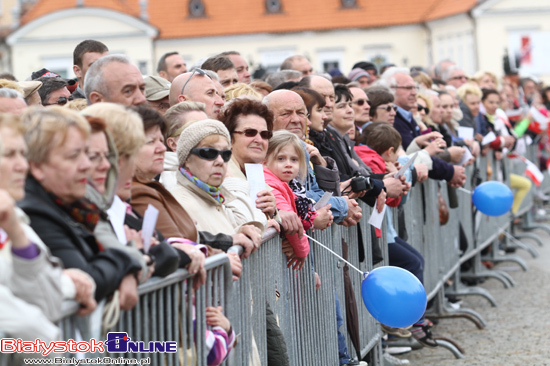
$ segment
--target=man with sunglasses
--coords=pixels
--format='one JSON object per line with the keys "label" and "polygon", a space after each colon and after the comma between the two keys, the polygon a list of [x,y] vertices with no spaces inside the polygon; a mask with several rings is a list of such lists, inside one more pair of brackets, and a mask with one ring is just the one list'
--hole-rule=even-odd
{"label": "man with sunglasses", "polygon": [[71,94],[67,88],[67,82],[59,77],[51,77],[44,76],[34,80],[42,82],[42,87],[38,90],[42,103],[42,105],[46,106],[55,105],[62,105],[66,104],[70,100],[72,100]]}
{"label": "man with sunglasses", "polygon": [[369,100],[367,95],[360,87],[350,86],[349,89],[353,96],[352,103],[352,107],[354,111],[355,117],[355,126],[359,129],[360,133],[365,126],[370,122],[370,114],[369,116],[370,107]]}
{"label": "man with sunglasses", "polygon": [[451,85],[458,89],[458,88],[466,83],[468,79],[463,70],[456,66],[450,66],[442,73],[442,77],[445,82],[449,85]]}
{"label": "man with sunglasses", "polygon": [[182,74],[176,77],[171,85],[170,90],[169,101],[171,106],[184,101],[190,101],[201,102],[205,104],[208,117],[212,119],[218,119],[221,108],[225,103],[218,91],[215,83],[205,70],[196,67],[192,72]]}

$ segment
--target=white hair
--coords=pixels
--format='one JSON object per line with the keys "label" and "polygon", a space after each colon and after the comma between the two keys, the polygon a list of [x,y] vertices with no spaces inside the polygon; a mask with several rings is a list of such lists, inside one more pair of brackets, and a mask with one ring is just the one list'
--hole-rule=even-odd
{"label": "white hair", "polygon": [[209,70],[203,70],[211,79],[219,82],[220,81],[219,77],[215,71]]}
{"label": "white hair", "polygon": [[386,69],[379,79],[376,84],[388,88],[394,95],[396,90],[391,87],[398,85],[395,77],[397,74],[401,74],[410,75],[410,69],[405,67],[391,67]]}
{"label": "white hair", "polygon": [[447,82],[451,77],[452,72],[458,70],[462,70],[460,67],[456,66],[451,66],[443,70],[443,71],[441,76],[443,81]]}

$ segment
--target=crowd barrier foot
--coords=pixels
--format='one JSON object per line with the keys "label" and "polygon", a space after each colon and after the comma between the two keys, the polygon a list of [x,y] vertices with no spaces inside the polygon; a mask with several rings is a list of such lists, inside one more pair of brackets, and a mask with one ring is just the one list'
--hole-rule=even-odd
{"label": "crowd barrier foot", "polygon": [[[538,252],[531,244],[522,242],[521,240],[518,240],[518,235],[514,236],[510,235],[509,238],[511,243],[508,244],[508,247],[513,248],[525,250],[531,254],[532,258],[536,258],[540,257]],[[542,241],[538,244],[541,245]]]}
{"label": "crowd barrier foot", "polygon": [[[491,261],[495,263],[511,262],[515,262],[516,263],[526,272],[529,268],[527,264],[524,259],[518,256],[512,255],[500,255],[496,254],[498,255],[487,256],[483,256],[481,260],[487,261]],[[507,275],[510,282],[514,285],[515,285],[515,281],[506,273],[502,271],[500,271],[502,275],[503,274]]]}
{"label": "crowd barrier foot", "polygon": [[481,296],[487,299],[492,306],[493,307],[497,307],[498,305],[496,301],[489,291],[483,288],[475,286],[469,287],[464,286],[460,285],[450,290],[448,289],[446,290],[446,294],[454,296],[467,296],[474,295]]}
{"label": "crowd barrier foot", "polygon": [[530,239],[534,241],[541,247],[543,246],[543,243],[540,237],[537,235],[533,233],[516,233],[515,235],[514,233],[514,238],[519,239]]}
{"label": "crowd barrier foot", "polygon": [[542,223],[526,222],[524,227],[520,228],[525,231],[531,231],[539,229],[546,231],[550,236],[550,225],[544,224]]}
{"label": "crowd barrier foot", "polygon": [[[459,346],[457,342],[447,337],[439,335],[432,335],[436,340],[439,347],[449,350],[457,359],[463,359],[464,357],[463,352],[464,354],[463,348]],[[416,341],[412,336],[408,338],[400,338],[392,341],[388,341],[388,345],[394,347],[410,347],[415,351],[424,347]]]}
{"label": "crowd barrier foot", "polygon": [[464,355],[463,354],[465,353],[462,347],[454,340],[450,338],[438,335],[434,335],[434,338],[437,342],[439,346],[447,349],[450,350],[457,359],[464,359]]}
{"label": "crowd barrier foot", "polygon": [[483,329],[486,327],[486,323],[483,319],[482,316],[473,310],[468,308],[462,308],[456,309],[450,306],[448,301],[445,297],[444,291],[439,291],[432,306],[426,311],[426,318],[463,318],[469,320],[475,324],[478,329]]}
{"label": "crowd barrier foot", "polygon": [[474,273],[469,271],[461,273],[461,278],[468,279],[491,278],[493,278],[499,281],[503,284],[505,288],[509,288],[513,287],[515,283],[508,274],[502,272],[497,270],[479,270]]}

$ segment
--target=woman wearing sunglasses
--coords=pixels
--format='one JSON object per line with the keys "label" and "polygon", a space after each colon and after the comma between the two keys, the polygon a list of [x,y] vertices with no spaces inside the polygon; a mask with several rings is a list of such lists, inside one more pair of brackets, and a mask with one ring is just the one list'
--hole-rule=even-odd
{"label": "woman wearing sunglasses", "polygon": [[[273,116],[269,109],[259,101],[247,98],[233,100],[224,111],[220,119],[228,129],[232,140],[232,157],[228,164],[229,177],[225,179],[224,186],[241,199],[249,200],[249,188],[246,175],[245,164],[262,164],[266,157],[268,142],[272,135],[273,123]],[[266,217],[271,220],[276,214],[276,200],[267,185],[266,189],[259,192],[256,200],[250,204],[256,206],[255,219],[266,224]],[[270,222],[270,226],[278,227],[276,223]]]}
{"label": "woman wearing sunglasses", "polygon": [[172,188],[171,193],[176,199],[189,213],[196,222],[197,229],[215,234],[221,233],[233,236],[234,244],[242,245],[245,250],[245,258],[260,245],[264,225],[258,221],[250,220],[246,222],[242,222],[243,217],[253,217],[253,210],[252,203],[240,200],[226,188],[222,184],[227,174],[229,162],[232,156],[229,133],[226,127],[219,121],[207,119],[186,124],[180,136],[177,147],[179,166],[176,186]]}

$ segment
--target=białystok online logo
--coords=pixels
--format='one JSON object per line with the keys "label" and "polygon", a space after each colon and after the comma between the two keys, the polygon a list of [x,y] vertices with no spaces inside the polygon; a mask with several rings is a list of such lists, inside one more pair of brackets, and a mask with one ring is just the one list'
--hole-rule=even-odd
{"label": "bia\u0142ystok online logo", "polygon": [[110,332],[107,336],[107,340],[103,342],[94,340],[77,342],[71,339],[65,341],[51,342],[48,344],[38,339],[34,341],[23,341],[19,339],[6,338],[0,339],[0,353],[39,353],[46,356],[52,353],[97,353],[105,353],[105,351],[112,353],[173,353],[177,352],[177,342],[173,341],[164,342],[156,341],[145,342],[141,341],[132,341],[126,332]]}

